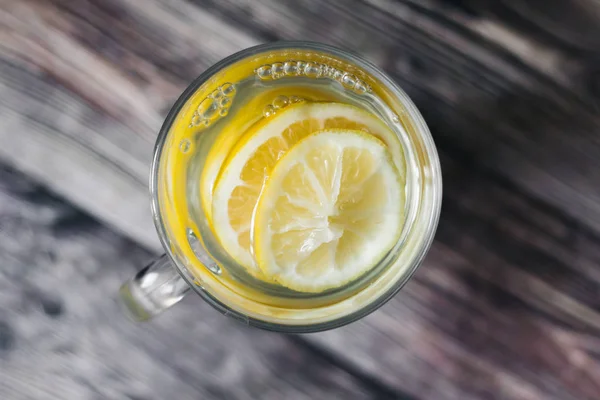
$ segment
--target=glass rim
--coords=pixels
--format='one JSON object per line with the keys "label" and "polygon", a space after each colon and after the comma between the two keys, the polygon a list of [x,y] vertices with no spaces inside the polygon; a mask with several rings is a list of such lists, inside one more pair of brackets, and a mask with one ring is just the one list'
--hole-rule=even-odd
{"label": "glass rim", "polygon": [[[289,333],[311,333],[336,328],[355,321],[371,313],[389,301],[410,279],[421,264],[433,241],[441,210],[442,187],[441,170],[436,148],[428,128],[422,116],[408,95],[384,72],[376,65],[351,51],[316,42],[304,41],[280,41],[248,47],[219,61],[207,69],[189,84],[170,109],[160,129],[155,144],[150,174],[149,187],[153,220],[162,246],[179,274],[193,290],[212,306],[222,313],[231,316],[247,324],[268,330]],[[271,322],[248,316],[232,308],[196,284],[194,277],[190,276],[186,268],[173,250],[168,233],[161,214],[158,185],[161,157],[170,129],[181,110],[196,91],[214,75],[235,62],[263,52],[288,49],[320,51],[338,57],[358,66],[377,79],[396,97],[405,108],[422,141],[432,169],[432,205],[426,225],[421,245],[412,263],[390,288],[360,308],[348,314],[335,316],[330,320],[322,322],[303,324],[286,324]]]}

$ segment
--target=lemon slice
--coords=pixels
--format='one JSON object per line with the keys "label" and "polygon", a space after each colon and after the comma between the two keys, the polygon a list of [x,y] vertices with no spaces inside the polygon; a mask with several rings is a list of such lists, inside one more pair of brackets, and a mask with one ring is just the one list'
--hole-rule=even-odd
{"label": "lemon slice", "polygon": [[259,267],[267,277],[293,290],[308,292],[317,292],[341,286],[355,279],[369,270],[383,258],[399,239],[403,221],[404,208],[403,187],[399,174],[384,143],[373,137],[360,131],[340,130],[325,130],[309,136],[301,141],[279,160],[263,190],[256,212],[254,228],[254,246],[256,259]]}
{"label": "lemon slice", "polygon": [[404,160],[398,139],[383,122],[371,114],[356,107],[338,103],[304,103],[288,107],[274,116],[263,120],[250,130],[231,151],[222,168],[216,182],[212,200],[212,225],[217,237],[227,252],[251,273],[258,272],[252,253],[251,244],[251,229],[254,210],[264,183],[277,161],[293,146],[301,139],[318,130],[334,128],[360,130],[367,132],[385,141],[393,150],[394,158],[401,166],[398,170],[404,170]]}
{"label": "lemon slice", "polygon": [[310,87],[288,87],[281,88],[277,87],[260,94],[247,101],[233,112],[229,114],[229,122],[217,136],[211,146],[206,158],[204,167],[200,182],[202,195],[201,199],[206,218],[212,219],[212,199],[214,186],[227,156],[248,130],[252,131],[255,124],[262,125],[256,111],[262,109],[266,103],[272,105],[277,101],[283,99],[284,105],[293,106],[296,102],[312,101],[318,98],[322,101],[333,100],[332,96],[326,92]]}

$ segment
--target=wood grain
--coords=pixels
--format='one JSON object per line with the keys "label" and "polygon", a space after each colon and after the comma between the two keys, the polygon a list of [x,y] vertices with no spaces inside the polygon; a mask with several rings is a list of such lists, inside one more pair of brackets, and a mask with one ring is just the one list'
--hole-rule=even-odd
{"label": "wood grain", "polygon": [[462,399],[491,398],[546,399],[595,399],[600,391],[600,277],[598,271],[598,236],[571,218],[515,190],[514,185],[503,182],[489,172],[463,166],[445,157],[442,166],[445,173],[446,191],[442,216],[436,242],[423,265],[405,288],[378,312],[353,325],[311,338],[330,351],[336,351],[350,363],[360,365],[387,385],[427,398]]}
{"label": "wood grain", "polygon": [[472,13],[488,16],[510,25],[532,36],[541,41],[550,43],[554,46],[560,46],[569,51],[588,53],[587,55],[597,54],[600,48],[600,38],[598,34],[598,25],[600,21],[600,5],[597,1],[577,0],[568,2],[547,0],[503,0],[499,1],[489,0],[463,0],[458,2],[467,10]]}
{"label": "wood grain", "polygon": [[[234,51],[256,44],[252,38],[182,1],[126,2],[51,2],[27,1],[1,3],[0,58],[0,139],[4,145],[0,150],[1,157],[44,182],[85,209],[152,248],[160,247],[152,224],[146,191],[149,167],[155,138],[170,105],[190,81],[211,64]],[[198,39],[198,25],[207,39]],[[126,202],[114,203],[116,198],[127,198]]]}
{"label": "wood grain", "polygon": [[[148,253],[95,225],[90,239],[80,225],[68,227],[80,214],[59,224],[70,240],[60,239],[60,233],[34,224],[30,240],[48,249],[66,247],[73,236],[78,244],[55,262],[50,287],[65,277],[80,282],[78,263],[86,261],[103,284],[98,287],[84,281],[91,301],[82,305],[76,320],[88,353],[80,359],[111,359],[121,352],[150,362],[149,370],[139,370],[122,361],[117,370],[140,388],[141,398],[151,397],[151,389],[163,397],[180,384],[183,399],[197,391],[215,397],[245,398],[235,388],[212,385],[205,374],[212,365],[195,352],[188,364],[182,355],[174,368],[169,350],[203,352],[194,339],[222,333],[240,357],[267,358],[262,368],[242,361],[240,386],[265,387],[269,376],[285,371],[289,363],[313,361],[306,349],[326,355],[318,374],[336,371],[329,381],[318,381],[315,374],[294,370],[281,379],[293,381],[297,373],[306,392],[289,396],[322,396],[323,385],[333,385],[331,396],[409,396],[426,399],[597,399],[600,392],[600,195],[599,187],[600,69],[596,41],[600,34],[595,3],[578,0],[561,21],[556,18],[562,7],[541,9],[538,1],[410,1],[364,0],[350,2],[246,0],[49,1],[0,2],[0,158],[28,173],[83,209],[152,250],[159,250],[150,218],[145,185],[154,136],[172,101],[190,80],[215,61],[239,49],[266,40],[307,38],[353,49],[384,67],[414,99],[431,127],[442,156],[445,189],[444,206],[437,239],[423,267],[399,295],[378,312],[346,328],[290,340],[238,327],[192,299],[147,327],[112,327],[116,309],[101,302],[100,312],[93,308],[107,288],[131,273]],[[18,235],[16,226],[11,237],[1,240],[16,271],[47,262],[28,240]],[[18,319],[19,335],[1,335],[15,329],[11,323],[0,324],[0,339],[39,331],[35,339],[56,331],[72,340],[64,321],[42,328],[34,324],[41,314],[30,313]],[[26,372],[35,363],[23,355],[15,376],[7,367],[8,387],[25,394]],[[115,339],[123,334],[138,353],[134,354],[90,330],[85,314],[95,317],[93,326]],[[70,359],[57,358],[65,388],[86,386],[67,373]],[[9,304],[24,302],[18,286],[0,295]],[[128,268],[99,273],[99,266],[119,261]],[[34,221],[52,213],[27,205]],[[273,392],[291,393],[287,383],[273,384]],[[114,378],[103,390],[128,386]],[[288,358],[279,359],[269,351],[271,344]],[[161,384],[162,363],[167,363],[167,383]],[[150,390],[139,382],[157,377]],[[99,397],[119,398],[120,393],[100,393]],[[63,300],[65,307],[77,303],[73,297]],[[110,367],[95,364],[101,376]],[[35,290],[45,275],[37,274]],[[99,351],[89,344],[100,339]],[[177,323],[187,329],[168,330]],[[46,369],[40,375],[56,377]]]}
{"label": "wood grain", "polygon": [[148,252],[104,227],[27,180],[24,176],[1,167],[0,172],[0,253],[3,259],[0,274],[0,398],[5,400],[46,399],[257,399],[362,399],[389,398],[387,393],[372,388],[371,384],[362,382],[305,346],[284,336],[249,328],[220,315],[196,297],[189,297],[174,310],[148,324],[135,324],[124,318],[114,297],[120,284],[153,256]]}

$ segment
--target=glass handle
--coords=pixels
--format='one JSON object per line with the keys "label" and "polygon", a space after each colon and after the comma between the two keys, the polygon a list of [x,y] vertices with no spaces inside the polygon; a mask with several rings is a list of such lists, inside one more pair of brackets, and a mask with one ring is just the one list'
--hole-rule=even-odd
{"label": "glass handle", "polygon": [[122,285],[120,291],[120,299],[125,309],[126,313],[136,321],[145,321],[155,316],[180,301],[190,289],[189,285],[186,283],[176,270],[168,256],[165,254],[158,258],[136,274],[134,278]]}

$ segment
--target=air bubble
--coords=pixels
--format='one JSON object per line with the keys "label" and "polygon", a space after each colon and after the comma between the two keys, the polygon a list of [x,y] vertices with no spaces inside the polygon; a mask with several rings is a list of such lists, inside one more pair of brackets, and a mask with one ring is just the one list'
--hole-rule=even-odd
{"label": "air bubble", "polygon": [[299,74],[303,74],[307,63],[303,61],[297,61],[296,65],[297,65],[298,72]]}
{"label": "air bubble", "polygon": [[196,113],[193,114],[191,121],[191,126],[197,126],[201,123],[201,119],[199,115]]}
{"label": "air bubble", "polygon": [[344,87],[348,88],[349,89],[353,89],[356,84],[357,80],[356,76],[347,73],[342,76],[342,77],[341,81]]}
{"label": "air bubble", "polygon": [[344,68],[343,64],[337,63],[332,59],[325,57],[319,57],[318,60],[323,62],[293,60],[289,60],[284,62],[276,62],[270,65],[266,64],[256,69],[255,72],[261,80],[279,79],[286,76],[305,76],[309,78],[316,79],[325,77],[336,81],[341,84],[344,88],[351,90],[358,94],[364,94],[370,92],[371,88],[365,82],[355,75],[344,71],[333,66],[334,65]]}
{"label": "air bubble", "polygon": [[227,97],[225,97],[221,99],[220,104],[221,107],[227,107],[231,103],[231,99]]}
{"label": "air bubble", "polygon": [[190,149],[191,148],[191,144],[190,140],[186,139],[183,139],[180,143],[179,148],[182,153],[187,153]]}
{"label": "air bubble", "polygon": [[256,75],[262,80],[268,80],[272,79],[272,71],[270,65],[265,65],[256,69]]}
{"label": "air bubble", "polygon": [[332,67],[329,67],[329,71],[327,71],[327,76],[328,76],[332,79],[337,79],[336,76],[338,77],[342,76],[342,73],[336,69]]}
{"label": "air bubble", "polygon": [[354,85],[354,91],[359,94],[363,94],[368,92],[369,91],[369,87],[363,82],[359,80],[356,83],[355,87]]}
{"label": "air bubble", "polygon": [[219,107],[217,103],[214,99],[210,98],[205,98],[199,105],[197,109],[198,113],[201,118],[207,119],[211,119],[215,117]]}
{"label": "air bubble", "polygon": [[307,77],[312,78],[318,78],[322,76],[323,69],[322,65],[318,64],[310,64],[305,67],[305,73]]}
{"label": "air bubble", "polygon": [[228,83],[224,83],[219,89],[222,94],[226,96],[230,97],[234,94],[235,94],[236,89],[234,84]]}
{"label": "air bubble", "polygon": [[273,63],[271,67],[273,80],[274,79],[277,79],[283,76],[283,64],[279,62],[275,63]]}
{"label": "air bubble", "polygon": [[275,109],[280,109],[285,107],[289,104],[289,100],[286,96],[282,95],[281,96],[277,96],[273,101],[272,104]]}
{"label": "air bubble", "polygon": [[272,105],[268,104],[270,105],[266,105],[263,110],[263,114],[265,117],[269,117],[275,113],[275,109]]}
{"label": "air bubble", "polygon": [[293,95],[289,97],[290,104],[291,103],[298,103],[304,101],[304,99],[300,97]]}
{"label": "air bubble", "polygon": [[223,112],[222,108],[229,108],[236,91],[235,85],[228,82],[222,85],[213,91],[199,104],[197,109],[192,117],[191,126],[203,125],[207,128],[216,119],[227,114],[227,111]]}
{"label": "air bubble", "polygon": [[226,108],[222,108],[219,113],[220,116],[226,116],[228,114],[228,110],[230,109]]}
{"label": "air bubble", "polygon": [[293,76],[298,75],[298,68],[295,61],[289,61],[284,63],[283,69],[285,74],[291,76]]}
{"label": "air bubble", "polygon": [[399,115],[394,114],[392,118],[392,121],[395,123],[399,123],[400,121],[399,117],[397,116]]}

